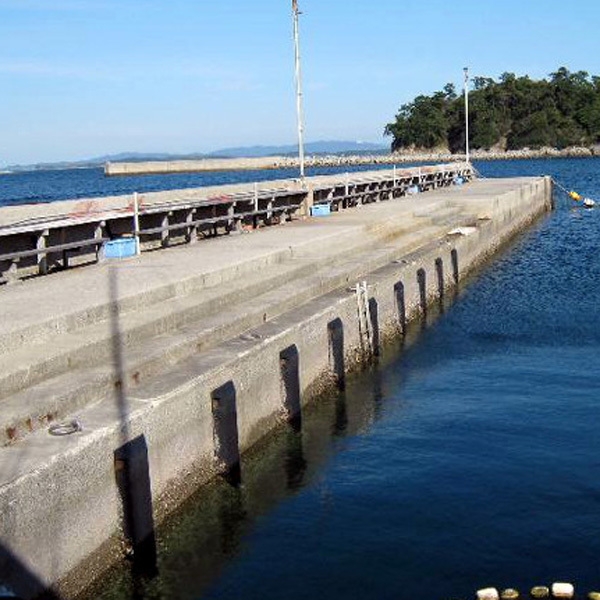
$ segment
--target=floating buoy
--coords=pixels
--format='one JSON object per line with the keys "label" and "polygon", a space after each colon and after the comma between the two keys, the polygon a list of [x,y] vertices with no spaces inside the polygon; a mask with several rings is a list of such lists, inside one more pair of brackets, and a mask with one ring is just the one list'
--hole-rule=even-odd
{"label": "floating buoy", "polygon": [[588,600],[600,600],[600,592],[596,591],[590,591],[587,596]]}
{"label": "floating buoy", "polygon": [[485,588],[477,591],[477,600],[499,600],[499,594],[497,588]]}
{"label": "floating buoy", "polygon": [[578,193],[574,191],[567,192],[571,199],[577,202],[581,201],[584,207],[590,208],[595,206],[595,202],[592,198],[583,197]]}
{"label": "floating buoy", "polygon": [[537,599],[540,598],[545,598],[549,597],[550,593],[550,591],[548,587],[544,586],[536,586],[531,589],[530,594],[532,597]]}
{"label": "floating buoy", "polygon": [[556,598],[565,598],[569,599],[573,597],[574,593],[574,586],[569,583],[562,583],[558,582],[552,584],[552,595]]}
{"label": "floating buoy", "polygon": [[500,596],[501,600],[516,600],[518,599],[520,594],[519,594],[518,590],[511,588],[507,588],[502,591]]}

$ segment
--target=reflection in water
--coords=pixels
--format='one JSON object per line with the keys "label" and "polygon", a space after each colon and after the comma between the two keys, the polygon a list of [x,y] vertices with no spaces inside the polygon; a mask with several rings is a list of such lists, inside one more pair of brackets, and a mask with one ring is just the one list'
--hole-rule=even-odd
{"label": "reflection in water", "polygon": [[347,411],[346,396],[344,391],[341,391],[335,399],[335,417],[333,422],[332,431],[333,437],[340,437],[345,434],[348,424],[348,416]]}
{"label": "reflection in water", "polygon": [[292,492],[298,490],[302,487],[307,467],[307,462],[304,456],[302,433],[293,429],[286,433],[287,443],[287,450],[285,458],[285,465],[287,489]]}

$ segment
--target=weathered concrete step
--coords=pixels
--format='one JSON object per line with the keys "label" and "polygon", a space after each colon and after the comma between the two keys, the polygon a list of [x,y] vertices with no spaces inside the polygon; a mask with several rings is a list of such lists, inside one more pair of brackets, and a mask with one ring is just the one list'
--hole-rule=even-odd
{"label": "weathered concrete step", "polygon": [[239,302],[241,296],[256,295],[264,289],[302,276],[312,271],[312,264],[297,260],[277,266],[276,272],[258,271],[253,277],[227,283],[217,289],[212,288],[183,297],[173,298],[139,311],[120,314],[115,311],[108,320],[94,323],[85,328],[58,337],[56,341],[20,348],[9,354],[0,355],[0,399],[72,369],[112,360],[116,343],[124,349],[140,344],[145,340],[185,326],[189,323],[226,308],[232,303]]}
{"label": "weathered concrete step", "polygon": [[186,384],[192,379],[221,363],[234,360],[239,353],[246,352],[262,341],[261,331],[266,327],[275,331],[279,328],[278,316],[289,325],[303,320],[307,314],[331,303],[331,295],[335,295],[358,276],[364,275],[386,265],[396,256],[414,256],[436,242],[442,232],[439,228],[430,226],[405,237],[402,245],[380,247],[368,253],[357,253],[342,264],[329,268],[330,277],[315,273],[250,300],[242,306],[229,307],[227,320],[221,315],[214,315],[196,326],[188,326],[174,333],[157,336],[152,347],[143,346],[132,349],[115,358],[114,364],[102,367],[74,369],[13,396],[2,403],[2,418],[0,428],[0,445],[27,446],[27,438],[32,437],[34,445],[56,446],[56,441],[40,429],[46,429],[51,423],[68,418],[78,418],[85,429],[96,431],[101,428],[119,428],[134,410],[143,410],[158,397]]}
{"label": "weathered concrete step", "polygon": [[[352,254],[368,249],[379,240],[393,239],[414,226],[414,219],[407,216],[392,222],[385,221],[378,226],[371,224],[370,233],[376,229],[375,237],[367,236],[361,243],[357,243],[355,231],[350,233],[345,229],[328,244],[294,249],[296,258],[274,263],[274,268],[270,270],[262,268],[262,262],[257,273],[242,273],[240,277],[218,286],[168,299],[138,311],[113,311],[106,320],[99,321],[59,336],[57,343],[53,340],[19,348],[8,354],[0,355],[0,399],[78,366],[96,364],[111,357],[115,339],[118,334],[119,344],[125,347],[140,344],[143,340],[184,326],[188,323],[205,317],[213,311],[221,310],[242,298],[252,297],[264,290],[280,286],[290,280],[299,278],[308,272],[330,267],[338,261],[348,260],[346,244],[352,244]],[[316,256],[327,256],[327,262],[319,261],[316,267],[308,262]],[[120,281],[117,277],[114,284],[117,288]],[[118,331],[114,330],[118,321]]]}
{"label": "weathered concrete step", "polygon": [[[109,265],[98,265],[79,272],[59,273],[49,278],[15,286],[9,291],[14,311],[6,310],[7,319],[0,329],[0,355],[48,341],[56,336],[81,330],[110,318],[111,312],[116,309],[121,314],[143,310],[156,304],[183,297],[246,277],[256,277],[257,273],[273,268],[291,258],[315,256],[315,249],[332,254],[341,254],[352,248],[366,247],[381,238],[394,237],[414,221],[410,203],[396,204],[396,219],[370,221],[357,225],[343,215],[336,215],[336,228],[327,227],[318,232],[318,223],[313,224],[314,236],[309,242],[301,236],[282,240],[283,244],[266,246],[262,252],[259,244],[254,244],[252,254],[241,260],[212,265],[203,261],[200,273],[191,273],[182,279],[170,280],[168,270],[161,280],[150,284],[142,277],[139,287],[129,282],[128,290],[120,292],[117,300],[111,297],[111,285],[106,283],[111,277]],[[26,310],[37,287],[47,290],[44,296],[45,314],[52,314],[51,318],[40,318],[39,312]],[[63,301],[62,283],[67,276],[70,285],[77,281],[77,309]],[[140,279],[139,258],[133,258],[116,267],[117,272],[125,271],[132,279]],[[204,242],[197,245],[210,244],[214,252],[227,254],[233,247],[230,243],[235,237]],[[144,255],[143,261],[158,263],[154,265],[144,265],[145,269],[153,268],[158,272],[165,272],[165,255],[156,257]],[[184,250],[189,252],[189,248],[172,248],[166,255],[177,260],[177,253]],[[261,231],[253,235],[265,237],[270,236],[275,232]],[[361,232],[369,235],[359,242]],[[3,290],[6,299],[8,290]]]}
{"label": "weathered concrete step", "polygon": [[[167,281],[147,289],[135,289],[130,293],[120,294],[118,299],[112,298],[109,284],[105,295],[100,293],[103,288],[97,283],[111,278],[111,265],[106,264],[90,267],[83,273],[72,272],[58,273],[47,279],[28,282],[15,286],[9,292],[17,298],[12,301],[25,307],[29,297],[36,286],[49,288],[45,300],[48,306],[47,313],[53,317],[41,320],[34,314],[29,318],[14,319],[12,326],[4,328],[0,335],[0,355],[13,352],[19,348],[46,342],[56,336],[75,332],[109,319],[112,311],[116,310],[121,314],[143,310],[163,302],[188,296],[197,292],[227,283],[251,272],[257,274],[280,263],[290,257],[290,248],[283,248],[215,269],[207,269],[205,264],[199,273],[192,273],[186,278],[171,282]],[[76,303],[82,307],[74,309],[66,302],[58,292],[63,277],[72,280],[82,279],[77,291],[86,301]],[[138,266],[137,259],[133,258],[118,265],[115,271],[122,272],[124,265]],[[177,253],[180,248],[173,248],[170,252]]]}
{"label": "weathered concrete step", "polygon": [[208,315],[199,322],[189,322],[175,330],[165,331],[142,343],[126,345],[118,338],[110,340],[110,355],[103,366],[88,367],[71,365],[69,372],[59,373],[3,400],[0,422],[0,444],[15,443],[52,420],[61,419],[73,414],[87,405],[114,397],[119,389],[135,390],[137,386],[155,380],[182,360],[207,350],[252,328],[256,327],[317,297],[354,282],[358,277],[378,268],[411,251],[440,234],[439,227],[426,227],[403,237],[401,244],[380,246],[367,252],[358,252],[336,265],[328,263],[316,271],[312,262],[307,262],[310,272],[297,279],[289,280],[271,291],[256,295],[235,305],[229,305],[226,311],[218,311]]}

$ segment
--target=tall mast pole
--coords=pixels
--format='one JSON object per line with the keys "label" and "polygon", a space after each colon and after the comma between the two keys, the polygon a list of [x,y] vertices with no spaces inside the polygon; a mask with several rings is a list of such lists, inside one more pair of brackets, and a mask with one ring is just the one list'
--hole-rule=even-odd
{"label": "tall mast pole", "polygon": [[296,92],[297,126],[298,124],[298,146],[300,174],[301,179],[304,179],[305,175],[304,136],[303,107],[303,100],[300,55],[299,38],[299,16],[300,12],[298,8],[297,0],[292,0],[293,24],[295,55],[295,70]]}
{"label": "tall mast pole", "polygon": [[469,163],[470,161],[469,146],[469,114],[468,95],[469,75],[469,71],[468,67],[464,67],[464,93],[465,115],[465,148],[466,162]]}

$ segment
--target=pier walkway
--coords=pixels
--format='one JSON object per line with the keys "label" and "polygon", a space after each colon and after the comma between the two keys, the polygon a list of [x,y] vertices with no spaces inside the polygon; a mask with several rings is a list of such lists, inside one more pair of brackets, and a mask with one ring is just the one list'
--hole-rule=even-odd
{"label": "pier walkway", "polygon": [[[26,597],[44,586],[62,581],[121,529],[123,492],[115,476],[115,455],[134,440],[143,438],[146,454],[146,478],[157,515],[165,494],[187,479],[196,484],[239,463],[239,456],[277,423],[300,411],[306,394],[330,368],[340,377],[339,351],[332,343],[341,335],[342,370],[362,341],[352,287],[365,278],[369,283],[370,305],[379,311],[379,320],[370,313],[371,345],[393,329],[402,333],[405,322],[448,287],[454,286],[472,266],[549,207],[551,184],[545,179],[483,180],[360,206],[323,217],[308,217],[269,227],[47,275],[0,288],[0,332],[0,541],[20,562],[23,571],[40,577],[36,585],[23,583],[19,567],[12,563],[13,582]],[[66,436],[49,436],[50,425],[77,418],[82,430]],[[295,364],[291,389],[285,370]]]}

